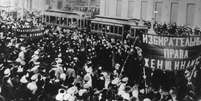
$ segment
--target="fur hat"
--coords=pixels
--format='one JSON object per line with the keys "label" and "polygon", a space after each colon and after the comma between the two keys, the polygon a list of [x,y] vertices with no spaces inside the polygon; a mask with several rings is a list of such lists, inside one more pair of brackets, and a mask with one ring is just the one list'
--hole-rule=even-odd
{"label": "fur hat", "polygon": [[27,78],[26,80],[26,75],[25,75],[21,77],[20,82],[23,84],[29,83],[28,82]]}
{"label": "fur hat", "polygon": [[111,83],[114,85],[118,84],[120,80],[118,79],[120,78],[115,78],[114,81],[113,79]]}
{"label": "fur hat", "polygon": [[34,74],[33,76],[32,74],[31,80],[35,81],[36,80],[38,79],[38,74]]}
{"label": "fur hat", "polygon": [[60,79],[65,80],[66,80],[66,75],[67,74],[63,73],[61,74],[60,75]]}
{"label": "fur hat", "polygon": [[4,74],[5,76],[9,76],[11,74],[11,70],[8,68],[4,70]]}
{"label": "fur hat", "polygon": [[27,88],[31,91],[36,91],[38,88],[36,84],[36,82],[31,82],[27,84]]}
{"label": "fur hat", "polygon": [[124,77],[122,80],[122,82],[126,83],[127,81],[128,83],[128,77]]}
{"label": "fur hat", "polygon": [[78,93],[79,95],[80,96],[84,96],[82,95],[88,91],[85,89],[80,89]]}

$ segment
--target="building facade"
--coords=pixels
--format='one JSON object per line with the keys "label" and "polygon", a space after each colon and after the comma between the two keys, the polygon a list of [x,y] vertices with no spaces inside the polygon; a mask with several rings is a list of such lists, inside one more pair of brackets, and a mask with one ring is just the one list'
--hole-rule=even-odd
{"label": "building facade", "polygon": [[100,0],[43,0],[46,1],[46,4],[49,5],[50,8],[56,10],[72,10],[77,8],[81,8],[85,7],[89,8],[93,7],[94,8],[99,8],[100,2]]}
{"label": "building facade", "polygon": [[150,20],[154,20],[160,23],[176,23],[179,25],[180,25],[201,26],[201,0],[100,0],[100,14],[101,16],[116,17],[129,19],[128,18],[134,19],[132,18],[139,19],[142,17],[142,19],[150,21]]}
{"label": "building facade", "polygon": [[0,0],[0,9],[2,10],[9,11],[18,10],[16,9],[18,5],[18,1],[20,0]]}
{"label": "building facade", "polygon": [[90,12],[94,12],[99,14],[100,8],[100,0],[17,0],[19,1],[18,4],[20,8],[24,8],[25,10],[29,10],[44,11],[48,9],[57,10],[68,11],[77,10],[75,11]]}
{"label": "building facade", "polygon": [[19,7],[20,7],[27,10],[46,10],[49,6],[49,5],[46,0],[19,0]]}
{"label": "building facade", "polygon": [[20,10],[19,6],[18,8],[19,2],[21,0],[0,0],[0,15],[6,18],[7,18],[8,14],[10,16],[17,17],[18,10],[19,12]]}

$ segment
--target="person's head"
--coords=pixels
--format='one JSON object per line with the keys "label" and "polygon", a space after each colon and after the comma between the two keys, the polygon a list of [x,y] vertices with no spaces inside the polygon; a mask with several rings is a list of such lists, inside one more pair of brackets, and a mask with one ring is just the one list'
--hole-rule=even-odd
{"label": "person's head", "polygon": [[115,65],[115,69],[118,70],[120,69],[120,64],[118,63],[116,64]]}
{"label": "person's head", "polygon": [[151,99],[147,98],[146,98],[142,101],[151,101]]}
{"label": "person's head", "polygon": [[201,97],[200,96],[197,100],[197,101],[201,101]]}
{"label": "person's head", "polygon": [[102,66],[99,66],[98,69],[101,70],[102,70]]}
{"label": "person's head", "polygon": [[128,77],[124,77],[122,80],[122,83],[127,83],[128,81]]}

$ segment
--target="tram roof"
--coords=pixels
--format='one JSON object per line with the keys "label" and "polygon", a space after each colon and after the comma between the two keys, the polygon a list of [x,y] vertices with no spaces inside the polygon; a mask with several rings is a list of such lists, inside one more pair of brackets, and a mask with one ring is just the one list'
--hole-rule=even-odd
{"label": "tram roof", "polygon": [[46,12],[61,13],[66,14],[79,14],[74,12],[68,11],[56,10],[46,10]]}
{"label": "tram roof", "polygon": [[52,16],[56,16],[65,17],[70,15],[75,16],[85,17],[85,13],[84,12],[72,11],[68,11],[54,10],[47,10],[43,13],[46,15]]}
{"label": "tram roof", "polygon": [[133,28],[142,29],[147,29],[147,27],[145,26],[138,26],[137,24],[139,21],[139,19],[132,19],[120,18],[114,17],[100,16],[96,16],[96,18],[90,20],[93,22],[104,24],[113,25],[121,25],[119,26],[125,25],[129,25]]}

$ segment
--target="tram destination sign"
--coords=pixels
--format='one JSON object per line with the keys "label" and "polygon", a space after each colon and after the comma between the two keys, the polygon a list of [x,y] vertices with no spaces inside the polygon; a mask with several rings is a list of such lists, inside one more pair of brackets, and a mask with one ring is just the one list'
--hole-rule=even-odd
{"label": "tram destination sign", "polygon": [[173,70],[183,70],[189,68],[191,68],[198,65],[201,57],[201,36],[169,36],[157,35],[147,34],[143,34],[142,37],[142,46],[143,52],[145,59],[145,66],[148,67],[156,69],[168,70],[172,71]]}

